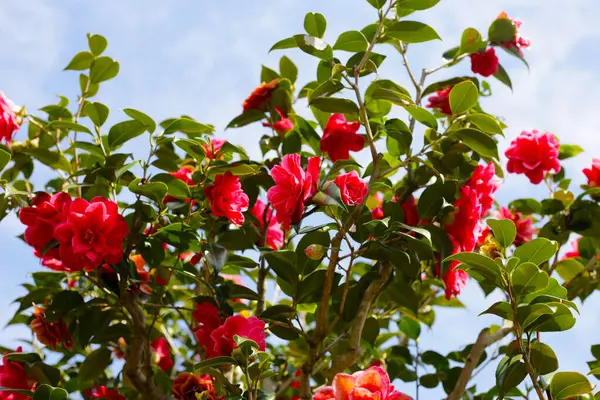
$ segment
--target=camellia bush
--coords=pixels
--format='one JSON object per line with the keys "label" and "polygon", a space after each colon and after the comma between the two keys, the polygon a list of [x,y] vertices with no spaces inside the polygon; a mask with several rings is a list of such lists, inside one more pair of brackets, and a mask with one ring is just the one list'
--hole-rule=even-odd
{"label": "camellia bush", "polygon": [[[498,148],[506,123],[481,107],[480,98],[491,96],[491,84],[511,87],[511,80],[499,61],[514,57],[522,61],[530,41],[521,36],[521,22],[501,13],[482,33],[471,27],[455,38],[444,38],[457,44],[443,54],[439,65],[419,69],[407,59],[424,42],[440,39],[433,27],[413,20],[439,0],[370,0],[374,23],[331,38],[324,15],[309,12],[304,19],[304,31],[275,42],[271,50],[283,53],[278,68],[263,67],[259,86],[232,113],[231,129],[253,124],[263,159],[250,160],[245,149],[221,138],[213,126],[183,115],[157,123],[140,110],[123,109],[129,119],[106,127],[109,107],[93,100],[99,90],[119,73],[119,63],[106,55],[107,39],[88,34],[89,48],[75,55],[65,70],[78,71],[81,91],[73,105],[66,96],[33,114],[0,95],[0,126],[1,216],[14,212],[24,227],[22,237],[42,265],[26,284],[11,324],[26,324],[34,332],[27,348],[5,349],[0,371],[0,399],[225,399],[408,400],[407,391],[421,398],[474,399],[594,399],[588,375],[600,376],[600,347],[593,346],[589,371],[563,372],[553,349],[543,342],[546,332],[565,332],[576,324],[577,304],[597,289],[600,242],[600,159],[576,175],[586,174],[588,184],[574,189],[560,162],[583,151],[549,132],[523,131],[500,156]],[[470,304],[480,313],[497,315],[497,324],[473,334],[473,344],[444,355],[418,346],[421,329],[433,325],[436,314],[448,307],[462,307],[460,292],[471,278],[488,294],[496,290],[505,298],[486,309]],[[550,196],[541,201],[523,197],[501,206],[493,199],[505,173],[522,174]],[[297,83],[298,70],[290,57],[304,52],[315,58],[316,80]],[[412,85],[406,88],[377,74],[384,61],[404,68]],[[435,74],[470,62],[473,74],[440,81]],[[490,389],[472,379],[486,366],[495,369],[496,383]],[[148,144],[148,155],[138,160],[122,148],[131,141]],[[52,178],[42,187],[35,187],[29,179],[42,163]],[[370,160],[362,164],[352,158],[365,148]],[[304,119],[295,110],[312,111],[312,118]]]}

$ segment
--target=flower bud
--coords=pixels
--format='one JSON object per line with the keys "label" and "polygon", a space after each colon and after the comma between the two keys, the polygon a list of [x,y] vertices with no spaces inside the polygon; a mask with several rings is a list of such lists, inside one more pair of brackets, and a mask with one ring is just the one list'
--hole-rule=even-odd
{"label": "flower bud", "polygon": [[304,252],[308,258],[312,260],[316,260],[316,261],[320,260],[324,257],[326,252],[326,248],[324,246],[317,244],[311,244],[305,248]]}

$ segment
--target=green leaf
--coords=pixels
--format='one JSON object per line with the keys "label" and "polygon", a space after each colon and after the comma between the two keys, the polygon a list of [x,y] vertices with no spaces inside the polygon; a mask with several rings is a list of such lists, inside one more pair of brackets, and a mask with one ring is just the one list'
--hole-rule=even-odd
{"label": "green leaf", "polygon": [[144,125],[147,131],[151,133],[155,132],[156,126],[156,122],[150,117],[144,113],[140,111],[134,109],[128,108],[122,109],[128,116]]}
{"label": "green leaf", "polygon": [[55,169],[59,169],[63,171],[70,172],[71,168],[69,161],[65,157],[59,153],[55,151],[51,151],[47,149],[39,148],[30,148],[24,152],[32,156],[39,161],[44,164]]}
{"label": "green leaf", "polygon": [[0,171],[10,162],[12,155],[11,151],[10,150],[6,145],[2,144],[0,144]]}
{"label": "green leaf", "polygon": [[532,324],[534,324],[541,316],[545,315],[549,315],[555,313],[555,309],[546,304],[540,303],[531,304],[519,306],[517,310],[517,318],[520,324],[525,331],[528,331]]}
{"label": "green leaf", "polygon": [[281,76],[290,80],[292,83],[296,82],[298,74],[298,69],[294,63],[286,56],[282,56],[280,60],[279,67]]}
{"label": "green leaf", "polygon": [[517,301],[523,298],[527,294],[544,289],[548,284],[549,278],[546,272],[539,269],[536,264],[529,262],[523,262],[514,269],[511,274],[511,282],[513,289],[513,295]]}
{"label": "green leaf", "polygon": [[327,22],[325,18],[322,14],[309,12],[305,15],[304,24],[304,28],[306,32],[310,35],[315,37],[322,38],[326,30]]}
{"label": "green leaf", "polygon": [[274,70],[263,65],[261,69],[261,73],[260,78],[261,82],[269,82],[275,79],[280,78],[279,74],[275,71]]}
{"label": "green leaf", "polygon": [[427,87],[423,92],[422,96],[424,97],[435,92],[440,91],[449,87],[452,87],[459,83],[463,82],[467,80],[471,81],[479,88],[479,80],[474,77],[464,76],[462,77],[458,77],[438,82],[432,84]]}
{"label": "green leaf", "polygon": [[232,357],[220,356],[221,357],[216,357],[205,360],[199,362],[194,365],[194,372],[201,372],[207,369],[211,368],[215,368],[234,365],[237,365],[237,361]]}
{"label": "green leaf", "polygon": [[212,134],[215,130],[213,126],[211,125],[201,123],[189,118],[179,118],[172,121],[165,129],[163,133],[165,135],[170,134],[176,132],[180,132],[185,133],[189,135],[196,136],[204,134]]}
{"label": "green leaf", "polygon": [[415,106],[404,106],[405,110],[416,120],[426,126],[437,130],[438,126],[437,119],[430,112],[425,109],[421,107]]}
{"label": "green leaf", "polygon": [[267,252],[262,255],[276,275],[288,283],[295,285],[298,281],[298,275],[296,266],[297,264],[297,256],[295,252],[291,250],[282,250],[284,251]]}
{"label": "green leaf", "polygon": [[558,159],[561,160],[567,159],[575,156],[583,152],[583,148],[577,145],[564,144],[560,144]]}
{"label": "green leaf", "polygon": [[339,36],[336,42],[333,47],[334,50],[342,50],[352,52],[356,52],[365,51],[369,45],[366,38],[363,33],[355,30],[351,30],[343,33]]}
{"label": "green leaf", "polygon": [[498,160],[499,158],[497,144],[491,136],[481,131],[470,128],[457,129],[453,134],[472,150],[484,157]]}
{"label": "green leaf", "polygon": [[70,121],[56,120],[51,122],[45,127],[49,130],[60,129],[68,131],[82,132],[92,134],[92,132],[86,127],[82,125]]}
{"label": "green leaf", "polygon": [[526,368],[521,355],[516,355],[518,356],[510,357],[506,356],[500,361],[496,370],[496,381],[500,396],[501,399],[504,393],[509,391],[521,383],[525,378],[527,374]]}
{"label": "green leaf", "polygon": [[102,103],[94,102],[86,102],[83,110],[84,114],[88,116],[93,123],[97,126],[102,126],[106,121],[109,115],[109,108]]}
{"label": "green leaf", "polygon": [[506,18],[499,18],[494,21],[490,26],[488,32],[488,40],[493,44],[499,44],[510,41],[515,37],[516,33],[516,27],[510,19]]}
{"label": "green leaf", "polygon": [[151,182],[143,184],[140,184],[142,180],[141,178],[137,178],[130,183],[128,187],[131,192],[145,196],[154,200],[161,203],[168,191],[168,187],[165,183],[159,182]]}
{"label": "green leaf", "polygon": [[193,157],[197,161],[201,163],[204,159],[206,155],[206,151],[204,147],[204,143],[198,140],[193,139],[179,138],[174,141],[174,144],[183,150],[189,155]]}
{"label": "green leaf", "polygon": [[559,366],[558,360],[556,355],[552,348],[546,344],[536,341],[530,343],[529,347],[530,355],[530,361],[534,369],[538,375],[543,375],[548,374],[557,370]]}
{"label": "green leaf", "polygon": [[498,123],[495,118],[486,114],[476,113],[467,115],[466,119],[475,125],[481,130],[487,133],[494,134],[498,134],[503,135],[503,131],[501,127]]}
{"label": "green leaf", "polygon": [[535,321],[530,328],[532,331],[543,332],[559,332],[569,330],[574,326],[576,321],[570,309],[567,305],[553,302],[554,303],[546,303],[549,307],[555,308],[555,313],[548,315],[543,315]]}
{"label": "green leaf", "polygon": [[265,113],[259,110],[251,109],[239,115],[232,120],[227,126],[227,128],[236,128],[244,126],[254,122],[259,121],[265,118]]}
{"label": "green leaf", "polygon": [[513,221],[509,219],[489,219],[486,221],[492,230],[496,239],[500,244],[503,248],[507,248],[513,243],[515,239],[517,234],[517,230],[515,225]]}
{"label": "green leaf", "polygon": [[269,51],[285,49],[294,48],[298,47],[297,42],[295,37],[289,37],[291,38],[286,38],[281,40],[277,42],[271,47]]}
{"label": "green leaf", "polygon": [[441,0],[400,0],[396,3],[399,8],[413,10],[425,10],[431,8],[437,4]]}
{"label": "green leaf", "polygon": [[109,80],[113,78],[118,74],[120,67],[119,63],[111,58],[107,57],[101,57],[93,61],[90,71],[90,82],[95,84],[103,82]]}
{"label": "green leaf", "polygon": [[564,282],[568,282],[584,273],[585,269],[584,265],[579,261],[575,258],[570,258],[559,261],[556,267],[556,271],[561,278],[562,278]]}
{"label": "green leaf", "polygon": [[507,86],[512,90],[512,83],[510,78],[508,74],[501,64],[498,64],[498,71],[493,76],[498,80],[503,83]]}
{"label": "green leaf", "polygon": [[61,371],[57,368],[46,364],[40,361],[32,364],[28,372],[28,376],[34,378],[37,383],[42,384],[56,385],[59,383],[61,375]]}
{"label": "green leaf", "polygon": [[401,277],[397,277],[387,288],[386,293],[392,301],[404,309],[414,317],[418,316],[419,302],[417,295],[409,283],[404,281]]}
{"label": "green leaf", "polygon": [[259,295],[254,291],[244,286],[240,285],[229,283],[227,285],[229,289],[228,293],[230,299],[239,299],[258,300],[260,299]]}
{"label": "green leaf", "polygon": [[434,184],[427,186],[420,197],[418,205],[418,214],[421,219],[431,219],[437,215],[441,210],[444,204],[444,201],[452,201],[456,190],[456,183],[451,181],[445,182],[443,183],[438,181]]}
{"label": "green leaf", "polygon": [[316,108],[321,111],[331,113],[342,113],[356,116],[359,112],[358,106],[352,101],[347,99],[328,97],[322,97],[313,99],[310,105]]}
{"label": "green leaf", "polygon": [[463,31],[459,50],[459,54],[466,54],[475,53],[485,49],[486,45],[486,42],[482,40],[482,36],[476,29],[472,28],[468,28]]}
{"label": "green leaf", "polygon": [[421,327],[420,323],[411,318],[407,317],[402,317],[398,323],[398,327],[401,332],[405,334],[409,338],[415,340],[420,336],[421,331]]}
{"label": "green leaf", "polygon": [[507,302],[503,301],[499,301],[490,306],[487,310],[483,311],[480,315],[487,314],[491,314],[496,315],[504,319],[511,321],[513,320],[513,314],[511,305]]}
{"label": "green leaf", "polygon": [[537,238],[522,245],[515,250],[514,255],[515,257],[519,258],[522,263],[530,262],[537,266],[538,266],[547,261],[555,254],[558,248],[558,243],[544,238]]}
{"label": "green leaf", "polygon": [[107,348],[101,347],[88,355],[80,366],[78,378],[81,383],[93,381],[100,376],[111,363],[112,361],[112,352]]}
{"label": "green leaf", "polygon": [[40,354],[34,353],[11,352],[11,353],[4,354],[3,359],[9,361],[15,361],[15,362],[32,364],[41,361]]}
{"label": "green leaf", "polygon": [[98,56],[103,53],[106,48],[108,44],[106,38],[100,35],[96,34],[88,34],[87,37],[88,37],[88,41],[89,47],[92,53],[96,56]]}
{"label": "green leaf", "polygon": [[94,59],[94,55],[86,50],[75,55],[68,65],[63,70],[75,70],[80,71],[89,69]]}
{"label": "green leaf", "polygon": [[377,9],[381,9],[385,4],[387,0],[367,0],[369,4],[376,8]]}
{"label": "green leaf", "polygon": [[508,207],[522,213],[527,214],[537,214],[541,213],[542,209],[540,202],[532,198],[527,198],[523,199],[518,199],[513,201],[509,203]]}
{"label": "green leaf", "polygon": [[479,95],[477,87],[470,81],[464,81],[454,86],[450,92],[449,97],[450,107],[454,115],[464,113],[475,106],[477,104]]}
{"label": "green leaf", "polygon": [[161,173],[153,176],[151,182],[160,182],[165,183],[168,187],[168,194],[174,197],[181,199],[187,199],[191,198],[191,194],[188,185],[184,182],[176,178],[170,174],[165,173]]}
{"label": "green leaf", "polygon": [[553,400],[566,400],[572,397],[585,394],[588,394],[592,392],[592,386],[585,376],[576,372],[558,372],[552,376],[549,387],[550,392]]}
{"label": "green leaf", "polygon": [[[384,88],[380,87],[374,89],[370,94],[371,100],[382,100],[387,101],[393,104],[405,107],[405,106],[409,106],[412,104],[412,100],[409,95],[403,93],[392,89]],[[431,123],[430,119],[426,119],[430,122]]]}
{"label": "green leaf", "polygon": [[294,38],[298,47],[304,52],[326,61],[330,62],[333,58],[333,49],[326,43],[320,38],[308,35],[295,35]]}
{"label": "green leaf", "polygon": [[143,134],[146,130],[146,126],[140,122],[135,120],[130,120],[118,123],[110,128],[108,135],[108,144],[111,149],[114,149],[125,143],[130,140]]}
{"label": "green leaf", "polygon": [[386,32],[386,35],[390,37],[406,43],[419,43],[438,39],[442,40],[433,28],[423,23],[414,21],[400,21],[391,25]]}
{"label": "green leaf", "polygon": [[471,275],[472,270],[477,274],[472,276],[480,281],[482,277],[484,282],[500,285],[502,282],[500,267],[491,259],[477,253],[472,253],[465,252],[459,253],[446,258],[443,262],[454,261],[452,260],[459,261],[465,265],[458,268],[464,269]]}

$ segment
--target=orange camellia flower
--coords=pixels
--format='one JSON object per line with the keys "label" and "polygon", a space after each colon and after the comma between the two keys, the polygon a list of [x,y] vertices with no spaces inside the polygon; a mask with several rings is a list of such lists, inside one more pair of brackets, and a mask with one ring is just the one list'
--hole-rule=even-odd
{"label": "orange camellia flower", "polygon": [[342,373],[335,375],[332,387],[324,387],[318,390],[313,396],[313,400],[326,400],[330,399],[341,400],[412,400],[409,396],[394,389],[390,382],[387,372],[380,367],[376,366],[372,366],[364,371],[359,371],[351,375]]}
{"label": "orange camellia flower", "polygon": [[[172,392],[174,397],[179,400],[194,400],[200,398],[207,400],[213,400],[217,399],[211,377],[207,375],[201,376],[185,372],[181,372],[174,381],[172,387]],[[199,397],[196,395],[198,394],[202,395]]]}
{"label": "orange camellia flower", "polygon": [[73,347],[72,337],[68,330],[64,321],[60,320],[56,322],[50,322],[46,321],[44,312],[46,308],[34,306],[34,318],[30,325],[38,340],[43,344],[51,347],[55,351],[58,344],[62,344],[67,350]]}
{"label": "orange camellia flower", "polygon": [[253,90],[253,91],[243,103],[243,111],[245,112],[252,109],[257,109],[263,111],[265,111],[270,100],[273,92],[277,87],[279,83],[279,79],[277,78],[269,82],[264,82],[259,86]]}

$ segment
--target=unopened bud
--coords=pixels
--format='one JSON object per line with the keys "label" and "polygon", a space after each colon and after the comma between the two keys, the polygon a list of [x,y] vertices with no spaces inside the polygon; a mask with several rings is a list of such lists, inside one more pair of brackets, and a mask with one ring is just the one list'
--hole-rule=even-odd
{"label": "unopened bud", "polygon": [[317,244],[311,244],[305,248],[304,252],[308,258],[312,260],[316,260],[316,261],[320,260],[324,257],[326,252],[326,248],[324,246]]}

